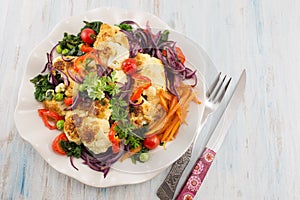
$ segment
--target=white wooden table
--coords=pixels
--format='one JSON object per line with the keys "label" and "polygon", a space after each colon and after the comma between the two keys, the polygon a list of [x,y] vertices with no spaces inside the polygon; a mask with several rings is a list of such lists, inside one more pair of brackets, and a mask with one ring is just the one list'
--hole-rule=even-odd
{"label": "white wooden table", "polygon": [[171,1],[161,0],[137,1],[92,0],[88,1],[76,0],[2,0],[0,8],[0,115],[0,199],[101,199],[105,200],[120,199],[156,199],[156,190],[163,180],[168,170],[148,181],[140,184],[106,188],[102,189],[90,187],[59,173],[49,166],[33,148],[18,135],[13,117],[21,79],[24,73],[24,66],[29,53],[53,28],[61,20],[97,7],[118,7],[150,12],[160,17],[173,28],[185,34],[204,48],[217,66],[218,70],[237,78],[243,68],[247,69],[247,83],[245,97],[223,145],[197,196],[198,199],[218,200],[223,199],[283,199],[300,199],[300,129],[300,105],[299,101],[300,77],[300,1],[292,0],[283,1],[277,0],[234,0],[230,1],[216,0],[209,1],[175,0]]}

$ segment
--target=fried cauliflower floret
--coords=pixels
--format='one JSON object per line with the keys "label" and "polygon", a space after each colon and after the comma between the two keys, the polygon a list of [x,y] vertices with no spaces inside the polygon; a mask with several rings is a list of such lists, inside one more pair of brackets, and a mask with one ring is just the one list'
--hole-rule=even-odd
{"label": "fried cauliflower floret", "polygon": [[[112,112],[110,108],[109,100],[105,98],[101,102],[97,100],[92,102],[81,102],[79,107],[82,109],[78,109],[71,111],[67,111],[65,118],[64,131],[69,140],[78,144],[83,143],[85,146],[96,154],[106,151],[111,144],[108,139],[107,134],[110,128],[109,119]],[[83,106],[84,103],[87,104]]]}
{"label": "fried cauliflower floret", "polygon": [[64,127],[64,131],[69,141],[75,142],[77,144],[81,144],[81,140],[77,132],[77,128],[81,126],[82,124],[84,114],[77,113],[73,111],[69,111],[66,113]]}
{"label": "fried cauliflower floret", "polygon": [[166,82],[164,65],[162,64],[161,60],[158,59],[147,54],[138,53],[135,59],[137,63],[138,73],[142,75],[150,78],[153,86],[158,87],[156,88],[161,88],[165,89],[166,87]]}
{"label": "fried cauliflower floret", "polygon": [[113,69],[116,69],[120,70],[122,62],[129,57],[129,45],[128,40],[125,34],[121,32],[119,27],[106,24],[102,24],[100,30],[99,34],[98,34],[95,42],[94,43],[94,48],[98,50],[98,53],[100,58],[102,62],[103,63]]}
{"label": "fried cauliflower floret", "polygon": [[97,35],[96,40],[94,43],[94,47],[97,48],[103,42],[110,42],[117,43],[121,45],[127,49],[129,49],[129,43],[127,38],[125,34],[121,32],[119,27],[115,26],[113,26],[104,23],[104,24],[101,25],[99,34]]}
{"label": "fried cauliflower floret", "polygon": [[103,63],[113,69],[121,70],[121,63],[129,57],[129,53],[128,49],[127,49],[121,45],[120,44],[109,41],[110,42],[103,42],[98,45],[96,49],[98,50],[98,54],[102,62]]}
{"label": "fried cauliflower floret", "polygon": [[67,112],[63,110],[66,108],[66,107],[62,101],[48,100],[44,100],[43,103],[44,108],[52,111],[56,113],[61,116],[64,116],[66,113]]}
{"label": "fried cauliflower floret", "polygon": [[109,120],[110,117],[112,113],[112,109],[111,111],[109,101],[107,98],[104,98],[101,102],[97,100],[98,101],[93,102],[93,103],[90,110],[89,111],[89,115],[94,116],[101,119]]}
{"label": "fried cauliflower floret", "polygon": [[132,123],[133,123],[135,127],[141,127],[147,124],[151,124],[162,117],[165,116],[165,112],[161,105],[156,100],[154,101],[148,101],[142,97],[141,96],[143,103],[139,106],[134,107],[133,112],[130,113],[130,119]]}
{"label": "fried cauliflower floret", "polygon": [[73,67],[74,63],[74,61],[76,57],[74,57],[68,56],[67,59],[74,59],[69,61],[68,62],[63,60],[60,55],[59,57],[58,57],[56,57],[53,61],[53,67],[58,69],[64,72],[65,73],[67,73],[67,68]]}
{"label": "fried cauliflower floret", "polygon": [[111,143],[108,138],[108,134],[110,127],[109,122],[106,120],[93,117],[84,117],[82,123],[80,127],[78,127],[78,134],[81,139],[81,142],[90,150],[94,153],[97,154],[105,152],[111,145]]}

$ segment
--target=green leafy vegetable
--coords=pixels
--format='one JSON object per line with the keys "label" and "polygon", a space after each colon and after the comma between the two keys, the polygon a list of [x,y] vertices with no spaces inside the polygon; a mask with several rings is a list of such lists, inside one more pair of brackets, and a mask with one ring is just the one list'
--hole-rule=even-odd
{"label": "green leafy vegetable", "polygon": [[94,30],[97,34],[99,33],[102,22],[98,21],[89,22],[85,21],[83,21],[85,25],[81,28],[80,32],[76,35],[67,33],[65,32],[63,37],[61,41],[59,41],[59,45],[56,48],[56,52],[60,54],[71,56],[80,56],[84,54],[81,50],[80,48],[84,43],[82,40],[80,35],[82,30],[86,28],[90,28]]}
{"label": "green leafy vegetable", "polygon": [[171,33],[167,30],[165,30],[161,33],[161,37],[160,42],[168,41],[169,33]]}
{"label": "green leafy vegetable", "polygon": [[126,31],[130,31],[134,28],[130,25],[126,24],[118,24],[120,25],[115,25],[117,26],[121,29]]}
{"label": "green leafy vegetable", "polygon": [[81,157],[82,149],[81,145],[77,145],[76,143],[68,141],[65,141],[61,140],[60,143],[60,145],[65,152],[66,152],[68,156],[73,156],[77,158],[80,158]]}
{"label": "green leafy vegetable", "polygon": [[90,28],[94,30],[97,34],[100,32],[100,28],[103,23],[100,21],[95,21],[91,22],[83,21],[85,24],[85,26],[83,27],[78,35],[79,37],[81,32],[81,31],[86,28]]}
{"label": "green leafy vegetable", "polygon": [[80,45],[83,44],[82,40],[80,36],[81,35],[77,36],[72,34],[64,33],[64,35],[61,41],[59,41],[59,45],[56,48],[57,53],[63,54],[64,55],[75,56],[79,56],[83,55],[83,53],[80,49]]}
{"label": "green leafy vegetable", "polygon": [[44,101],[46,97],[46,94],[47,90],[53,89],[56,87],[48,81],[48,75],[44,75],[40,74],[38,75],[29,81],[32,82],[35,86],[35,90],[34,95],[36,100],[40,102]]}

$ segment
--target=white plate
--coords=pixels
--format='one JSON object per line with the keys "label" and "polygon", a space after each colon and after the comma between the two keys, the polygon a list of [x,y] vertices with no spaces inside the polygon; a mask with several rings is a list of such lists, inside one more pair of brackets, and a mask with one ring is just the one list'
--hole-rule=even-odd
{"label": "white plate", "polygon": [[[89,11],[81,15],[72,17],[61,22],[57,25],[45,40],[42,41],[31,53],[27,63],[25,73],[21,84],[17,106],[15,112],[15,120],[17,128],[21,137],[30,143],[53,168],[60,172],[76,179],[88,185],[99,187],[106,187],[118,185],[139,183],[150,179],[157,175],[181,156],[187,149],[200,129],[200,121],[203,112],[204,106],[191,105],[189,114],[187,120],[189,124],[181,127],[177,137],[173,142],[169,142],[165,151],[163,148],[158,148],[151,152],[151,157],[149,161],[145,163],[139,163],[135,165],[128,159],[124,162],[119,162],[115,163],[105,179],[103,178],[103,174],[92,170],[85,165],[81,164],[82,159],[74,159],[75,164],[79,170],[77,171],[71,166],[67,157],[56,155],[51,148],[51,142],[57,134],[45,128],[40,118],[37,113],[37,109],[41,108],[41,104],[35,100],[33,95],[34,85],[28,81],[41,71],[46,61],[46,54],[62,37],[64,32],[76,34],[83,25],[82,20],[90,21],[99,20],[111,24],[119,23],[125,20],[134,20],[143,27],[148,20],[152,27],[172,30],[162,20],[148,13],[124,10],[115,8],[101,8]],[[206,74],[206,67],[212,64],[205,52],[189,39],[178,33],[172,31],[171,36],[182,49],[187,59],[189,67],[198,69],[198,84],[197,89],[199,92],[199,99],[204,99],[205,82],[200,73]]]}

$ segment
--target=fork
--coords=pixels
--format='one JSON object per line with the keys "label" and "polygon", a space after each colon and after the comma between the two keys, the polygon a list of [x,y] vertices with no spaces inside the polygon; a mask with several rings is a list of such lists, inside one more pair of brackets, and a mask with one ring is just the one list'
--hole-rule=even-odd
{"label": "fork", "polygon": [[[179,181],[181,176],[189,161],[192,153],[193,147],[193,142],[188,149],[172,166],[168,174],[163,182],[158,189],[156,195],[162,200],[169,200],[173,199],[174,194]],[[220,72],[209,88],[206,93],[205,106],[201,121],[201,126],[205,123],[209,115],[217,109],[221,102],[228,88],[231,81],[231,77],[225,82],[227,75],[222,78],[222,73]],[[196,139],[199,134],[197,134],[195,140]]]}

